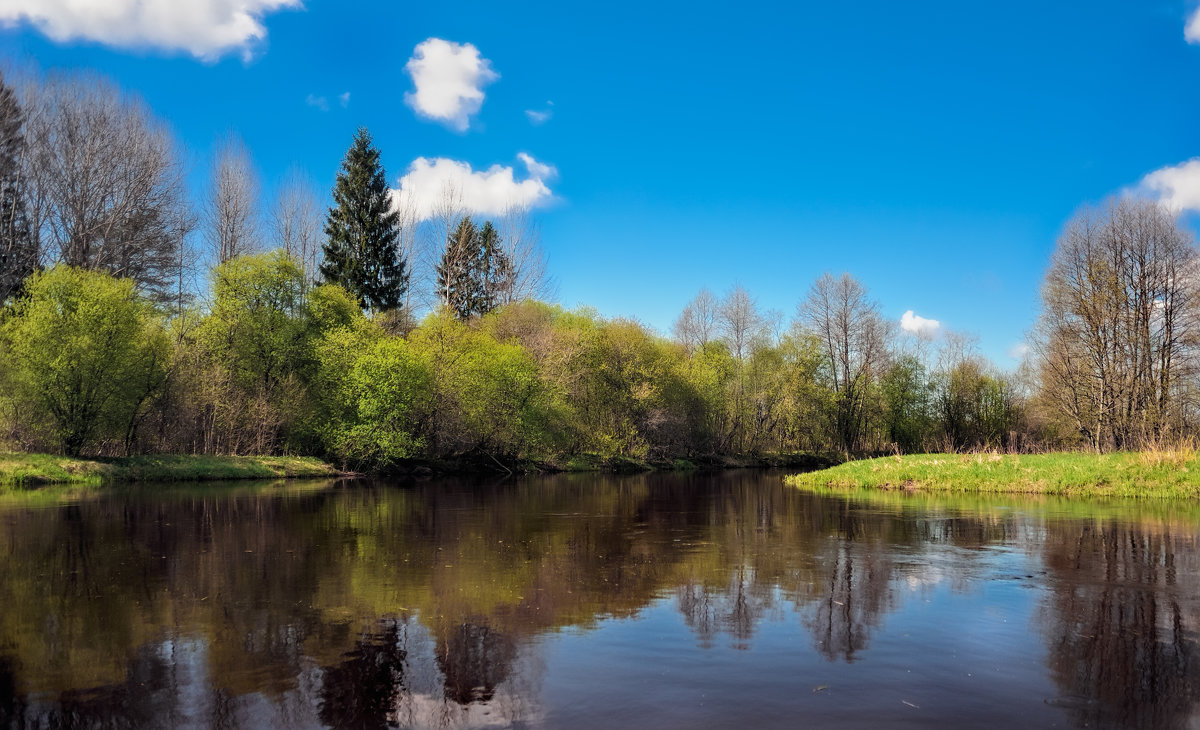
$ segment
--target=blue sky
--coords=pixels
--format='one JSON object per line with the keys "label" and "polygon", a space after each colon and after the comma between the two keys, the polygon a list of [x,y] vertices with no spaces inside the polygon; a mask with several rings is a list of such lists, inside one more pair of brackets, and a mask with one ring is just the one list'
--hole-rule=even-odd
{"label": "blue sky", "polygon": [[[1036,317],[1039,284],[1058,231],[1078,206],[1129,190],[1158,196],[1184,212],[1200,208],[1200,154],[1200,44],[1200,20],[1189,26],[1196,5],[1180,0],[974,3],[970,2],[740,3],[428,3],[271,0],[13,0],[0,10],[0,55],[50,68],[95,68],[144,97],[194,155],[197,184],[216,137],[233,128],[245,138],[268,186],[296,163],[327,189],[357,125],[369,127],[395,182],[421,157],[429,162],[411,184],[472,168],[483,208],[499,194],[526,195],[535,205],[560,302],[639,319],[664,331],[702,285],[720,294],[738,282],[790,318],[813,280],[825,271],[854,273],[898,323],[905,310],[979,336],[983,352],[1005,366]],[[477,177],[496,164],[499,177]],[[527,112],[550,115],[537,124]]]}

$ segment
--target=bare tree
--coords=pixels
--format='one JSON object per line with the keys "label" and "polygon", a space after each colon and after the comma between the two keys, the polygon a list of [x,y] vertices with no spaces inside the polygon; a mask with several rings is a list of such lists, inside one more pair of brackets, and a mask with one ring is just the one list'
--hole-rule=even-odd
{"label": "bare tree", "polygon": [[[397,243],[398,256],[402,260],[417,264],[425,258],[421,249],[420,228],[420,217],[418,207],[411,197],[395,194],[393,198],[393,205],[398,215],[397,225],[399,232]],[[405,290],[402,309],[410,316],[414,306],[414,291],[421,287],[409,285]],[[414,267],[409,268],[410,277],[414,276]]]}
{"label": "bare tree", "polygon": [[868,395],[873,378],[884,368],[887,357],[887,326],[880,314],[877,303],[869,299],[866,288],[847,273],[837,278],[826,272],[815,282],[806,299],[799,307],[799,317],[803,325],[820,339],[829,368],[830,384],[834,394],[832,417],[834,432],[843,451],[849,452],[860,448],[868,420]]}
{"label": "bare tree", "polygon": [[413,277],[409,289],[409,308],[435,309],[442,303],[443,297],[437,281],[437,271],[446,249],[447,242],[468,212],[459,189],[450,182],[443,186],[438,203],[429,218],[421,216],[417,202],[405,193],[395,195],[394,207],[400,214],[401,231],[400,248],[409,247],[409,261],[413,262]]}
{"label": "bare tree", "polygon": [[691,350],[701,349],[714,339],[716,334],[719,304],[714,294],[706,288],[702,288],[693,300],[687,304],[672,328],[675,339]]}
{"label": "bare tree", "polygon": [[1200,343],[1200,300],[1197,296],[1200,274],[1194,236],[1184,231],[1170,213],[1154,202],[1125,199],[1111,201],[1099,210],[1083,209],[1070,221],[1060,238],[1042,289],[1043,310],[1034,344],[1042,375],[1043,395],[1097,450],[1133,448],[1166,436],[1185,409],[1182,392],[1194,374],[1196,346]]}
{"label": "bare tree", "polygon": [[722,300],[716,312],[716,320],[717,330],[736,358],[741,360],[748,356],[756,340],[764,336],[768,328],[768,323],[759,311],[755,300],[743,286],[737,284]]}
{"label": "bare tree", "polygon": [[323,237],[323,215],[314,184],[298,167],[292,167],[287,173],[279,186],[271,212],[271,227],[275,245],[284,250],[287,255],[302,265],[306,286],[317,280]]}
{"label": "bare tree", "polygon": [[230,132],[219,141],[211,161],[209,186],[203,209],[203,226],[210,254],[217,265],[236,257],[250,253],[258,248],[258,202],[260,194],[260,184],[249,152],[240,136]]}
{"label": "bare tree", "polygon": [[48,260],[99,270],[135,280],[145,293],[163,300],[174,298],[184,238],[194,224],[186,203],[183,165],[170,133],[139,99],[125,95],[104,78],[88,75],[52,75],[25,88],[26,138],[29,149],[24,161],[31,224]]}
{"label": "bare tree", "polygon": [[547,263],[545,254],[542,248],[540,227],[528,206],[514,205],[508,207],[499,219],[497,225],[500,236],[503,255],[507,260],[511,271],[508,281],[497,295],[496,305],[532,299],[548,299],[553,297],[554,284],[547,274]]}

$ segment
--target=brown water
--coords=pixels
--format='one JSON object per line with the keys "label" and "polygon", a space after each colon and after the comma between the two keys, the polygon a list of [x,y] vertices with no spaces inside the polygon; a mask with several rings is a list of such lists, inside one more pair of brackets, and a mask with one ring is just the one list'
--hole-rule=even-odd
{"label": "brown water", "polygon": [[785,488],[777,473],[737,472],[711,476],[561,477],[490,483],[446,482],[133,492],[70,505],[0,507],[0,727],[506,727],[591,728],[952,727],[1200,727],[1200,508],[1009,499],[946,500],[898,495],[819,496]]}

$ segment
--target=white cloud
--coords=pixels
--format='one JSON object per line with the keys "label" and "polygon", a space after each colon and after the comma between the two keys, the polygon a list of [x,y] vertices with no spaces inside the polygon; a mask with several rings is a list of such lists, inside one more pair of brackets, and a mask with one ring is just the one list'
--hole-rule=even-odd
{"label": "white cloud", "polygon": [[911,334],[932,336],[937,333],[941,326],[938,320],[929,319],[916,315],[913,310],[908,310],[902,315],[900,323],[902,330]]}
{"label": "white cloud", "polygon": [[1200,6],[1192,12],[1187,21],[1185,27],[1185,38],[1188,43],[1196,44],[1200,44]]}
{"label": "white cloud", "polygon": [[419,115],[445,124],[459,131],[467,131],[471,117],[479,112],[485,97],[483,87],[499,78],[499,74],[492,70],[490,61],[480,55],[479,50],[470,43],[460,44],[436,38],[429,38],[416,46],[404,69],[413,78],[415,90],[405,94],[405,100]]}
{"label": "white cloud", "polygon": [[1012,345],[1006,352],[1007,356],[1016,360],[1024,360],[1031,350],[1031,346],[1026,343],[1023,342]]}
{"label": "white cloud", "polygon": [[1187,211],[1200,211],[1200,158],[1195,158],[1177,165],[1164,167],[1145,176],[1140,183],[1136,192],[1155,198],[1168,209],[1176,213]]}
{"label": "white cloud", "polygon": [[252,46],[266,38],[267,31],[262,22],[263,15],[280,9],[301,7],[301,0],[0,0],[0,23],[11,26],[25,21],[56,42],[87,40],[117,47],[149,47],[186,52],[198,58],[211,61],[229,51],[241,50],[244,58],[249,58]]}
{"label": "white cloud", "polygon": [[411,205],[418,220],[426,220],[436,217],[440,208],[444,206],[448,195],[453,195],[455,205],[471,215],[500,215],[510,208],[516,206],[535,207],[553,201],[553,194],[546,183],[557,176],[556,168],[541,162],[522,152],[518,157],[528,170],[528,177],[517,181],[514,167],[495,165],[486,170],[475,171],[468,163],[444,158],[416,158],[400,181],[400,187],[392,193],[402,205]]}
{"label": "white cloud", "polygon": [[317,96],[310,93],[306,98],[305,103],[309,106],[319,109],[321,111],[328,111],[329,107],[328,98],[321,96]]}
{"label": "white cloud", "polygon": [[547,180],[552,179],[557,176],[557,171],[553,166],[539,162],[530,155],[523,152],[518,154],[518,158],[526,167],[530,174],[530,177],[539,180]]}
{"label": "white cloud", "polygon": [[524,111],[532,125],[539,126],[550,120],[553,114],[554,101],[547,101],[544,109],[531,109]]}
{"label": "white cloud", "polygon": [[344,108],[348,107],[350,101],[351,95],[349,91],[339,94],[338,98],[340,105]]}

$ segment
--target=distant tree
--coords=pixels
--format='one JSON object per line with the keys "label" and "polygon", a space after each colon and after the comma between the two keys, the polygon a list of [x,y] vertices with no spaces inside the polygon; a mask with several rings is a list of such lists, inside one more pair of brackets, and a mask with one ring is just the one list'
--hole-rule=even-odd
{"label": "distant tree", "polygon": [[231,132],[219,142],[211,164],[209,187],[203,209],[203,228],[214,264],[220,265],[235,257],[251,253],[259,248],[257,207],[260,193],[260,185],[248,150],[239,136]]}
{"label": "distant tree", "polygon": [[27,90],[25,139],[29,149],[23,167],[28,186],[27,202],[32,227],[47,259],[72,266],[108,272],[118,277],[132,279],[142,292],[162,302],[177,297],[185,236],[195,226],[185,195],[183,164],[168,130],[139,99],[128,97],[103,78],[84,76],[54,76]]}
{"label": "distant tree", "polygon": [[480,295],[476,305],[477,313],[482,315],[511,300],[509,295],[512,291],[515,273],[510,259],[504,248],[500,234],[490,221],[486,221],[479,233],[479,257],[477,275],[480,280]]}
{"label": "distant tree", "polygon": [[675,339],[691,351],[703,348],[715,337],[717,331],[718,311],[718,301],[710,290],[703,288],[685,308],[676,321],[672,331]]}
{"label": "distant tree", "polygon": [[24,117],[15,93],[0,76],[0,306],[18,293],[23,283],[34,271],[38,263],[38,251],[26,210],[21,163],[25,150],[23,127]]}
{"label": "distant tree", "polygon": [[296,260],[302,267],[306,284],[314,282],[318,274],[318,261],[320,256],[322,225],[317,197],[310,180],[297,169],[291,169],[280,185],[275,202],[270,211],[273,240],[275,246],[283,249],[288,256]]}
{"label": "distant tree", "polygon": [[469,319],[475,312],[476,303],[481,297],[480,284],[475,275],[482,255],[478,229],[469,217],[462,217],[447,238],[441,259],[437,266],[437,276],[438,298],[441,304],[450,310],[460,320]]}
{"label": "distant tree", "polygon": [[364,308],[374,312],[393,310],[401,304],[409,282],[408,263],[401,258],[398,249],[399,215],[394,206],[379,152],[366,128],[360,128],[344,159],[333,191],[334,205],[328,213],[325,229],[324,260],[319,270],[326,281],[340,285],[357,297]]}
{"label": "distant tree", "polygon": [[876,303],[869,298],[865,287],[847,273],[837,278],[826,272],[815,282],[799,310],[800,319],[806,329],[819,339],[827,361],[829,385],[834,395],[830,415],[837,447],[847,453],[860,448],[869,421],[870,393],[875,379],[884,367],[888,356],[886,344],[887,330]]}
{"label": "distant tree", "polygon": [[931,390],[928,375],[924,366],[918,358],[912,355],[905,355],[898,358],[882,375],[880,383],[884,405],[884,422],[889,440],[905,453],[915,453],[924,448],[930,431]]}
{"label": "distant tree", "polygon": [[540,243],[540,227],[528,207],[519,205],[508,208],[500,218],[499,223],[500,246],[505,255],[508,274],[502,285],[497,291],[496,304],[501,305],[531,299],[551,299],[554,295],[554,285],[547,273],[547,260]]}
{"label": "distant tree", "polygon": [[768,322],[758,309],[756,301],[743,286],[738,285],[733,288],[721,302],[716,311],[716,320],[717,330],[723,340],[737,359],[742,360],[748,356],[755,341],[765,335],[768,329]]}
{"label": "distant tree", "polygon": [[480,229],[467,217],[462,217],[448,236],[441,259],[437,266],[438,300],[461,320],[486,314],[501,304],[510,301],[514,272],[511,261],[503,246],[500,234],[489,220]]}

